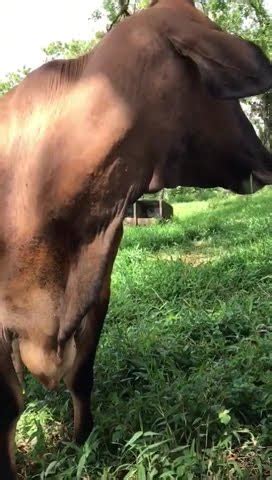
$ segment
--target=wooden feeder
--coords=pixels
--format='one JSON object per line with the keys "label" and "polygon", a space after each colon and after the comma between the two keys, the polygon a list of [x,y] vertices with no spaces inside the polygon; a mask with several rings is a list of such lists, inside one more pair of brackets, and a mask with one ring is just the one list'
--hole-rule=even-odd
{"label": "wooden feeder", "polygon": [[125,224],[132,225],[147,225],[157,223],[158,220],[163,219],[170,219],[173,215],[173,207],[162,199],[156,200],[142,199],[137,201],[132,205],[128,206],[125,219]]}

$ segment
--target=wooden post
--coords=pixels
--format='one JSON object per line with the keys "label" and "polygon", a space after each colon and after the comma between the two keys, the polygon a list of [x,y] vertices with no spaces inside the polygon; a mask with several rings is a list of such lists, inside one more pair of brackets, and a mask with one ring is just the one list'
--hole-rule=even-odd
{"label": "wooden post", "polygon": [[163,216],[163,204],[164,194],[164,190],[165,189],[161,190],[159,197],[159,213],[161,219]]}
{"label": "wooden post", "polygon": [[134,225],[137,226],[138,224],[138,216],[137,201],[133,204],[133,211]]}

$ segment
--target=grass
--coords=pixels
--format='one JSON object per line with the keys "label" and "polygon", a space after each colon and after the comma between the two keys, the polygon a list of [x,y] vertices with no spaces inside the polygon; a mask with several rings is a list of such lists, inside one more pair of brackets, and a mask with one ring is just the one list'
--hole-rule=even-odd
{"label": "grass", "polygon": [[268,189],[252,197],[244,198],[236,196],[175,205],[175,218],[171,222],[149,227],[128,227],[115,266],[112,285],[112,301],[96,360],[96,384],[92,403],[96,426],[89,440],[81,449],[69,442],[72,431],[70,398],[64,388],[54,393],[47,392],[29,376],[27,380],[27,406],[17,429],[18,452],[17,459],[22,479],[95,480],[207,479],[211,480],[238,479],[272,479],[272,277],[271,250],[272,191]]}

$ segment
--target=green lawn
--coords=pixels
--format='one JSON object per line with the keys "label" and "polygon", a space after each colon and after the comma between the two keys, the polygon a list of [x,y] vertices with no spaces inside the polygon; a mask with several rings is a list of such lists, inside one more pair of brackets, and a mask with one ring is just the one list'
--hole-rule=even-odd
{"label": "green lawn", "polygon": [[163,479],[272,479],[272,221],[272,190],[267,189],[253,197],[243,198],[236,196],[175,205],[175,218],[171,222],[149,227],[128,227],[114,269],[111,306],[96,362],[96,383],[93,401],[93,409],[96,425],[89,441],[81,450],[69,442],[72,431],[70,398],[64,387],[60,392],[48,393],[30,377],[27,381],[27,408],[19,424],[17,436],[19,447],[17,460],[24,479],[121,479],[140,480]]}

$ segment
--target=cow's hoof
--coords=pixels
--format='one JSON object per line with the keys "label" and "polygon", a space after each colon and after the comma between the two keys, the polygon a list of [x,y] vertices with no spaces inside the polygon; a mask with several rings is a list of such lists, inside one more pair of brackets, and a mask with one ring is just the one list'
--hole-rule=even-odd
{"label": "cow's hoof", "polygon": [[79,445],[83,445],[86,441],[91,433],[93,429],[93,422],[92,420],[88,422],[84,425],[83,427],[76,432],[74,434],[74,439],[75,443]]}

